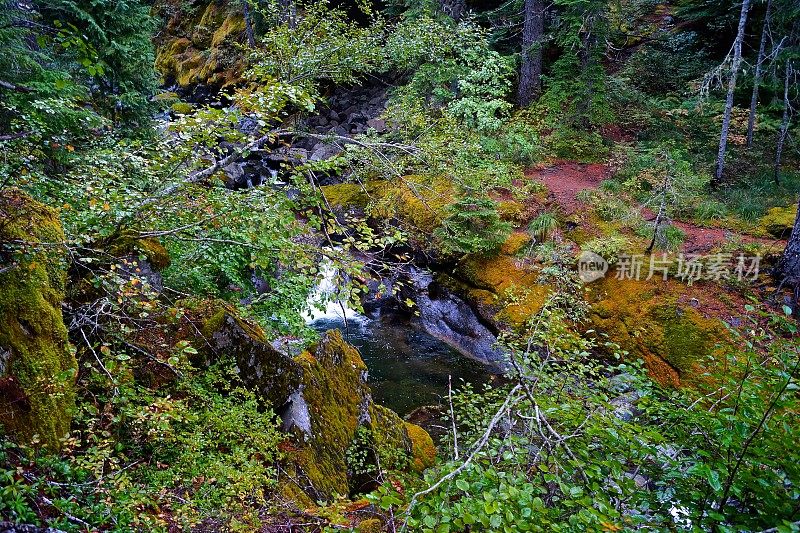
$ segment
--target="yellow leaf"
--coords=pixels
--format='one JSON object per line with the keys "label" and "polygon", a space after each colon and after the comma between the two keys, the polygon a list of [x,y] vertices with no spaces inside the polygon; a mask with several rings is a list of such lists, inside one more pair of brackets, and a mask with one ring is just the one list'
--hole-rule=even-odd
{"label": "yellow leaf", "polygon": [[107,202],[105,202],[103,206],[103,210],[105,211],[109,211],[110,209],[110,204]]}

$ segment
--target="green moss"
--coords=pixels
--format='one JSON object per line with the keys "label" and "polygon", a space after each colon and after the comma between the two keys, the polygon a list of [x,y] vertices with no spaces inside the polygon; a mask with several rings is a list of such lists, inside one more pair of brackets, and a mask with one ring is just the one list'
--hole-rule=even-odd
{"label": "green moss", "polygon": [[222,22],[213,34],[210,47],[215,48],[231,44],[240,40],[243,36],[245,29],[245,21],[241,14],[229,14]]}
{"label": "green moss", "polygon": [[245,24],[241,13],[233,4],[227,3],[221,4],[212,2],[202,5],[188,13],[183,9],[175,9],[174,14],[167,24],[165,32],[157,47],[156,68],[164,78],[172,78],[182,87],[202,83],[222,88],[240,82],[245,65],[245,59],[234,44],[243,40]]}
{"label": "green moss", "polygon": [[715,343],[720,340],[721,327],[716,321],[705,319],[693,308],[679,308],[673,305],[664,305],[652,309],[648,315],[656,324],[661,326],[662,341],[656,338],[651,340],[654,347],[660,350],[663,357],[682,376],[688,376],[699,368],[714,351]]}
{"label": "green moss", "polygon": [[383,523],[378,519],[366,519],[359,522],[357,529],[358,533],[380,533],[383,529]]}
{"label": "green moss", "polygon": [[0,422],[8,433],[24,440],[32,440],[36,434],[47,447],[59,447],[59,440],[68,433],[75,402],[74,382],[77,370],[77,363],[68,342],[61,311],[66,275],[65,253],[58,244],[65,240],[56,212],[36,202],[20,191],[12,189],[0,192],[0,242],[19,240],[35,243],[48,243],[47,246],[29,246],[24,255],[14,255],[12,268],[0,274],[0,404]]}
{"label": "green moss", "polygon": [[431,233],[441,225],[441,221],[447,216],[447,206],[451,204],[455,197],[455,192],[451,181],[441,177],[434,177],[415,175],[409,175],[398,179],[391,183],[387,183],[380,191],[380,197],[372,206],[371,215],[376,218],[397,219],[410,231],[429,240]]}
{"label": "green moss", "polygon": [[768,210],[767,214],[759,221],[759,228],[768,234],[780,238],[788,238],[792,230],[797,214],[797,206],[790,206],[788,207],[776,207]]}
{"label": "green moss", "polygon": [[[702,368],[709,363],[709,356],[715,355],[728,341],[726,330],[720,320],[705,317],[693,307],[678,304],[690,287],[672,280],[666,282],[659,280],[644,281],[622,280],[608,277],[587,286],[592,307],[589,326],[608,335],[610,340],[618,344],[632,356],[643,360],[652,377],[661,383],[677,386],[702,374]],[[692,295],[702,296],[698,291]]]}
{"label": "green moss", "polygon": [[185,115],[191,113],[193,109],[192,104],[185,102],[176,102],[169,107],[173,113]]}
{"label": "green moss", "polygon": [[352,183],[342,183],[338,184],[322,186],[321,190],[325,198],[331,207],[336,207],[345,209],[354,208],[365,208],[370,200],[367,191],[360,184]]}
{"label": "green moss", "polygon": [[502,221],[506,221],[519,223],[525,221],[525,207],[522,203],[512,200],[505,200],[497,203],[497,211]]}
{"label": "green moss", "polygon": [[437,452],[431,437],[424,429],[417,425],[405,421],[404,426],[407,436],[411,443],[412,459],[412,468],[417,472],[421,472],[430,467],[435,463]]}
{"label": "green moss", "polygon": [[321,340],[314,353],[304,352],[293,359],[302,367],[303,375],[301,389],[311,420],[311,436],[295,429],[294,448],[289,456],[295,476],[304,491],[318,499],[329,498],[336,494],[345,495],[351,490],[346,453],[356,438],[358,427],[368,426],[375,451],[382,457],[382,466],[388,468],[402,468],[411,457],[413,464],[428,465],[430,450],[426,445],[424,430],[420,429],[413,434],[419,448],[429,455],[419,456],[405,423],[391,410],[372,403],[370,390],[366,383],[366,367],[357,350],[345,342],[338,330],[331,330]]}

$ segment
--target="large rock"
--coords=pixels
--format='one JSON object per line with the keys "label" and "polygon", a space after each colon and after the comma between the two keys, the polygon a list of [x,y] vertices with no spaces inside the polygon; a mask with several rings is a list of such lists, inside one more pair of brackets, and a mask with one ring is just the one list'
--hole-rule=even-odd
{"label": "large rock", "polygon": [[[420,471],[432,465],[436,453],[430,436],[418,426],[404,422],[394,411],[373,403],[370,389],[366,382],[367,369],[357,350],[345,342],[338,330],[331,330],[322,339],[314,352],[304,352],[295,358],[304,371],[299,392],[282,411],[287,429],[293,434],[292,449],[286,478],[283,482],[284,493],[303,500],[314,501],[365,490],[377,456],[383,469],[404,468]],[[351,461],[353,456],[364,456],[366,464],[356,465]]]}
{"label": "large rock", "polygon": [[155,65],[167,83],[175,83],[183,89],[193,89],[193,98],[199,101],[205,88],[214,91],[240,82],[245,65],[244,56],[236,46],[245,40],[245,24],[240,4],[234,1],[218,0],[204,0],[197,2],[184,2],[180,0],[160,0],[154,4],[154,12],[167,23],[156,39],[157,52]]}
{"label": "large rock", "polygon": [[[373,402],[367,379],[367,368],[356,349],[344,341],[338,329],[329,331],[312,352],[304,351],[293,357],[290,352],[277,350],[269,342],[261,328],[238,315],[235,309],[219,301],[182,302],[188,313],[174,336],[191,338],[197,330],[203,335],[192,339],[199,352],[194,364],[204,366],[223,356],[230,356],[236,364],[241,379],[247,387],[258,392],[282,419],[282,428],[287,434],[285,476],[281,481],[281,490],[288,500],[310,505],[319,500],[359,491],[365,487],[364,471],[369,473],[379,457],[382,468],[423,470],[432,464],[436,453],[430,436],[420,427],[405,422],[394,412]],[[353,467],[347,457],[361,446],[367,446],[362,451],[367,463],[362,471]]]}
{"label": "large rock", "polygon": [[7,433],[22,440],[31,441],[35,436],[48,447],[58,448],[60,439],[68,433],[75,403],[75,382],[77,363],[69,344],[61,310],[66,276],[66,252],[62,246],[64,235],[56,212],[33,200],[22,192],[13,189],[0,192],[0,422]]}

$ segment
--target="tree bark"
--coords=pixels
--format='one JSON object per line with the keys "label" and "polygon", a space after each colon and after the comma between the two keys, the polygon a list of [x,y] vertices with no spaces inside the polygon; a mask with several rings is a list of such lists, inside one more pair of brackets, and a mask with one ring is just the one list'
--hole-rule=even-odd
{"label": "tree bark", "polygon": [[729,81],[722,127],[716,164],[715,177],[715,182],[720,183],[724,169],[724,162],[730,125],[731,115],[733,104],[734,91],[736,86],[736,80],[741,63],[742,51],[742,45],[744,37],[746,22],[750,4],[750,0],[743,0],[741,10],[737,34],[734,44],[734,54],[731,69],[731,73]]}
{"label": "tree bark", "polygon": [[243,15],[245,24],[245,28],[248,44],[251,48],[255,47],[255,41],[253,25],[252,18],[250,13],[249,4],[250,0],[242,0],[243,8]]}
{"label": "tree bark", "polygon": [[524,21],[522,39],[522,58],[520,70],[520,77],[517,96],[518,104],[522,107],[528,106],[540,95],[541,89],[542,60],[543,46],[542,39],[544,32],[544,12],[545,8],[543,0],[525,0],[524,11]]}
{"label": "tree bark", "polygon": [[800,283],[800,201],[798,204],[798,213],[796,217],[792,231],[780,262],[780,270],[785,281],[796,286]]}
{"label": "tree bark", "polygon": [[766,10],[761,36],[757,60],[755,67],[753,86],[753,90],[751,98],[748,123],[747,136],[747,148],[752,147],[758,97],[762,72],[762,64],[764,59],[767,37],[769,29],[772,0],[768,0]]}
{"label": "tree bark", "polygon": [[781,125],[778,135],[774,165],[774,181],[779,184],[779,177],[783,148],[788,131],[790,110],[789,91],[789,82],[792,71],[792,65],[790,60],[787,59],[785,69],[783,107],[783,113]]}

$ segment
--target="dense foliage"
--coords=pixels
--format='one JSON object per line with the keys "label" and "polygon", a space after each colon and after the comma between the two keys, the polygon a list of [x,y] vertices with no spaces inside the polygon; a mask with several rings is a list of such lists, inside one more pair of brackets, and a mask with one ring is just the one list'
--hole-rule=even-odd
{"label": "dense foliage", "polygon": [[[181,36],[177,53],[164,43],[172,27],[144,0],[7,1],[0,8],[0,191],[21,191],[58,213],[65,242],[0,241],[0,276],[26,268],[35,272],[37,252],[56,255],[67,263],[64,302],[58,301],[78,365],[73,427],[58,451],[5,434],[0,445],[0,518],[72,531],[256,530],[274,517],[314,530],[351,527],[342,517],[360,504],[388,531],[613,531],[638,529],[712,531],[800,531],[797,305],[800,275],[787,266],[800,248],[800,229],[790,233],[799,189],[797,134],[799,9],[792,0],[737,3],[570,0],[543,3],[513,0],[492,8],[456,0],[356,2],[246,0],[214,4],[195,25],[210,33],[242,24],[235,43],[214,37],[241,61],[236,84],[204,87],[213,97],[189,101],[195,87],[159,87],[154,41],[189,63],[211,61],[213,49],[192,53],[192,40]],[[437,283],[458,292],[491,324],[508,359],[504,381],[482,390],[465,383],[451,398],[437,464],[419,476],[393,471],[409,459],[362,429],[346,453],[351,473],[365,478],[366,501],[318,501],[287,501],[276,479],[293,448],[275,406],[245,386],[231,357],[201,360],[203,331],[174,335],[183,318],[210,302],[252,320],[260,340],[301,344],[316,340],[304,317],[320,276],[334,271],[337,289],[315,301],[345,299],[358,309],[372,273],[394,280],[399,302],[418,313],[404,285],[409,264],[438,270]],[[589,325],[593,305],[574,272],[579,252],[596,252],[612,264],[629,252],[696,252],[699,233],[726,230],[715,250],[763,255],[776,274],[775,284],[709,283],[732,335],[691,368],[699,374],[679,388],[652,380],[644,363]],[[330,96],[360,88],[379,86],[382,113],[361,130],[313,130],[311,118],[329,124]],[[531,174],[564,162],[584,170],[602,166],[596,183],[579,182],[570,206]],[[515,99],[522,61],[538,53],[541,63],[531,104],[521,109]],[[250,187],[235,180],[246,164],[272,154],[273,176]],[[542,298],[506,287],[516,268],[548,294]],[[544,30],[525,51],[519,30],[538,8]],[[313,141],[335,149],[323,158],[295,146]],[[623,328],[631,339],[654,334],[630,319]],[[203,2],[175,2],[170,11],[186,17]],[[494,319],[513,306],[529,313],[519,320]],[[775,238],[789,239],[786,258],[776,259]],[[729,43],[758,69],[738,67]],[[10,352],[0,345],[0,374]],[[648,289],[651,299],[675,295]]]}

